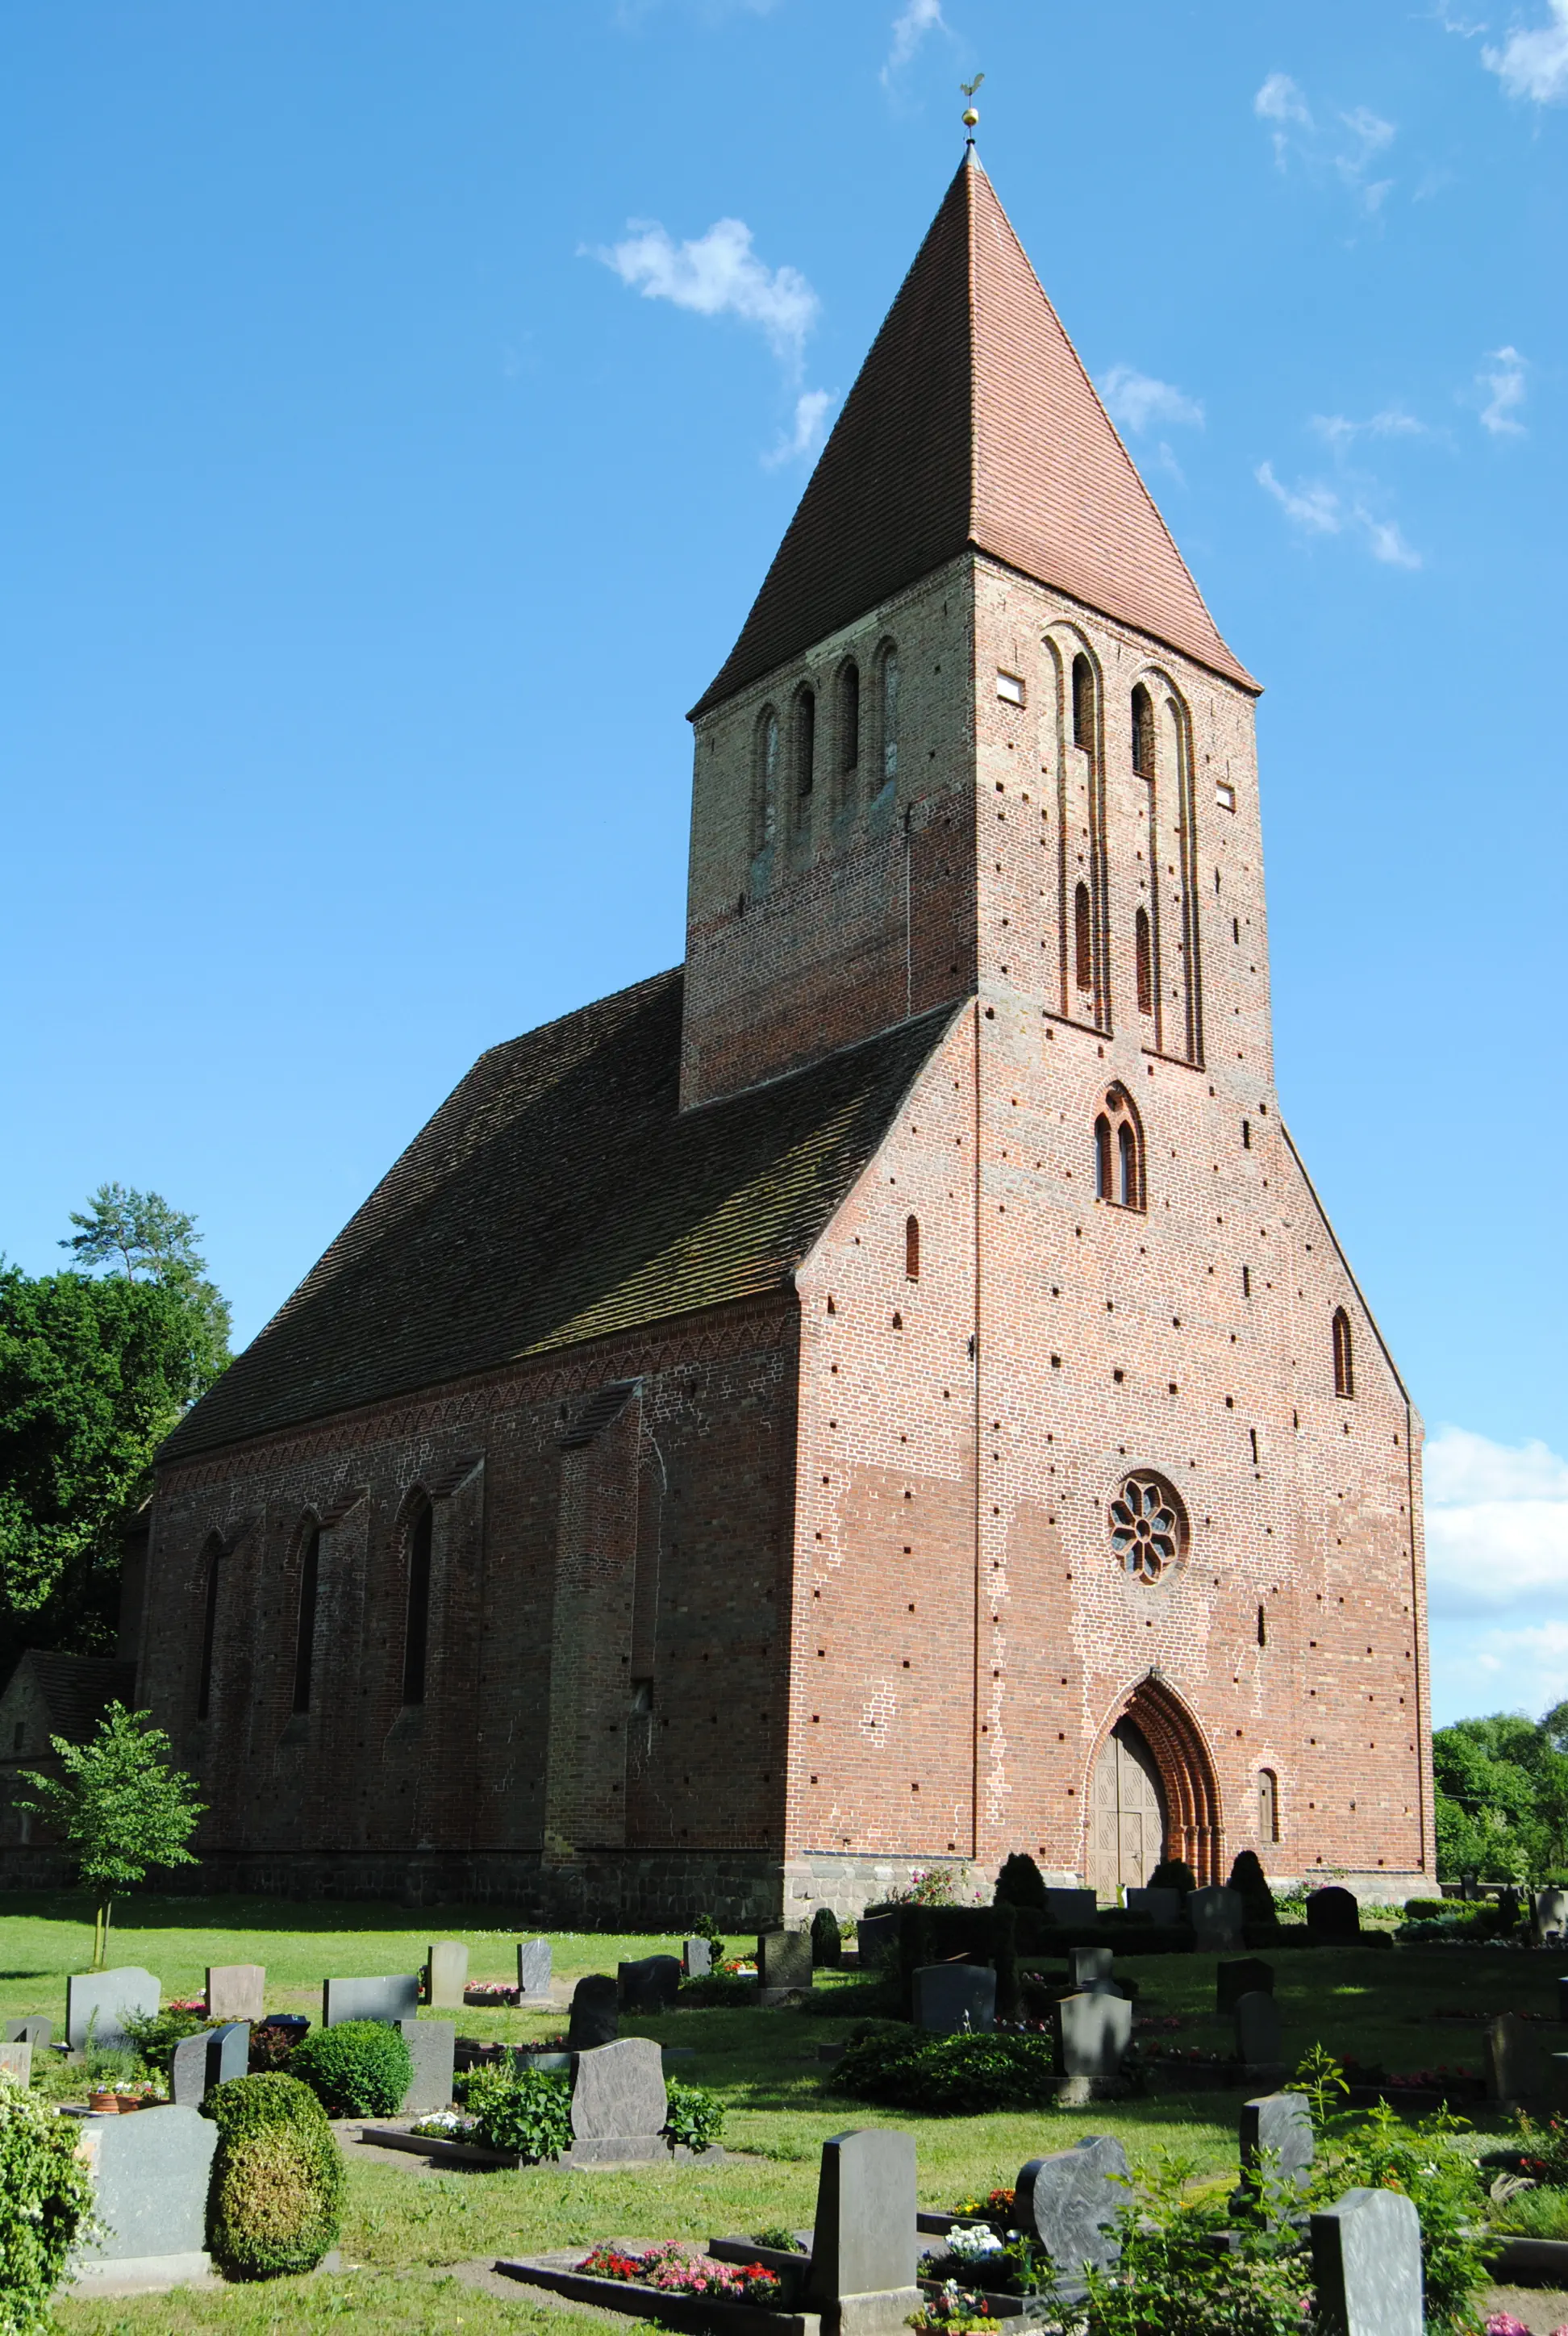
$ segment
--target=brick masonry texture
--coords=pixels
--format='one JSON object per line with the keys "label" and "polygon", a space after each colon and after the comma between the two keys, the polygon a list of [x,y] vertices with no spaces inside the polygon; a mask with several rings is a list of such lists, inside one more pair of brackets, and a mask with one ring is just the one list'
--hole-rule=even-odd
{"label": "brick masonry texture", "polygon": [[[974,545],[699,709],[696,723],[687,968],[488,1056],[352,1231],[236,1370],[222,1409],[191,1416],[160,1470],[137,1688],[203,1784],[207,1885],[496,1901],[529,1921],[799,1921],[818,1903],[849,1914],[932,1863],[984,1874],[1025,1848],[1058,1881],[1106,1877],[1092,1779],[1113,1728],[1130,1717],[1153,1748],[1171,1851],[1215,1879],[1249,1846],[1276,1880],[1344,1875],[1366,1896],[1401,1897],[1434,1872],[1419,1478],[1421,1426],[1289,1137],[1274,1086],[1252,686],[1232,658],[1200,662]],[[1155,1479],[1181,1516],[1174,1561],[1144,1580],[1112,1547],[1113,1504],[1132,1475]],[[430,1504],[429,1658],[423,1701],[402,1701],[411,1547]],[[294,1710],[301,1565],[317,1528],[320,1584],[309,1710]],[[603,1134],[551,1150],[558,1056]],[[352,1276],[353,1352],[334,1348],[335,1272]],[[483,1285],[489,1345],[464,1349],[460,1299]],[[414,1235],[438,1293],[411,1341],[412,1315]],[[199,1716],[208,1584],[218,1578],[208,1717]],[[1349,1323],[1354,1393],[1336,1388],[1335,1313]],[[800,751],[804,690],[815,695],[809,787]],[[410,1355],[450,1358],[427,1386],[409,1384]]]}

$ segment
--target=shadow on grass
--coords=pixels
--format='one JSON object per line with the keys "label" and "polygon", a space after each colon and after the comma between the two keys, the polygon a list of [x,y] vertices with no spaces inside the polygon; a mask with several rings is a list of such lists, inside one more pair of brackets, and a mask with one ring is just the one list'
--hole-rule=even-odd
{"label": "shadow on grass", "polygon": [[[258,1896],[159,1893],[115,1894],[112,1917],[113,1932],[175,1930],[297,1932],[413,1932],[427,1929],[432,1936],[493,1933],[516,1938],[534,1935],[622,1937],[629,1935],[621,1923],[542,1926],[530,1918],[513,1915],[504,1905],[447,1903],[433,1906],[346,1897],[305,1901]],[[4,1910],[7,1916],[93,1923],[97,1901],[83,1890],[46,1893],[6,1892]]]}

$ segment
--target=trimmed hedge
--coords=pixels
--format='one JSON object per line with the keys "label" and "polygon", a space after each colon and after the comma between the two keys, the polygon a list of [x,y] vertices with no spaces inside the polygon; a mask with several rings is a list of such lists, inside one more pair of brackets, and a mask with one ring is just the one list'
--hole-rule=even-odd
{"label": "trimmed hedge", "polygon": [[411,2052],[397,2027],[377,2020],[348,2020],[328,2028],[318,2028],[306,2035],[288,2056],[289,2076],[302,2079],[315,2093],[330,2116],[395,2115],[414,2078]]}
{"label": "trimmed hedge", "polygon": [[201,2110],[219,2127],[208,2209],[209,2249],[229,2277],[260,2279],[311,2271],[338,2239],[347,2182],[342,2156],[322,2105],[309,2087],[289,2075],[279,2072],[246,2076],[213,2088]]}
{"label": "trimmed hedge", "polygon": [[867,2022],[855,2029],[827,2084],[827,2089],[864,2100],[940,2115],[972,2115],[992,2110],[1050,2106],[1055,2100],[1057,2081],[1052,2039],[1034,2034],[979,2034],[928,2035],[900,2023]]}

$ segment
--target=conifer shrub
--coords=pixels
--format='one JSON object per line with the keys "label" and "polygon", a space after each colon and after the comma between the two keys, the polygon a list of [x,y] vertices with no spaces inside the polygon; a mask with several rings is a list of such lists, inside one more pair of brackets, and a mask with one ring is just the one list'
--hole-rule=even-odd
{"label": "conifer shrub", "polygon": [[33,2336],[53,2326],[50,2300],[64,2271],[67,2256],[92,2212],[92,2185],[87,2171],[77,2156],[80,2127],[7,2075],[0,2075],[0,2336]]}
{"label": "conifer shrub", "polygon": [[996,1903],[1008,1903],[1015,1907],[1044,1913],[1048,1909],[1047,1884],[1035,1859],[1029,1854],[1014,1852],[1005,1860],[998,1874],[994,1895]]}
{"label": "conifer shrub", "polygon": [[385,2021],[347,2020],[328,2028],[317,2028],[301,2039],[288,2058],[288,2073],[309,2086],[331,2117],[395,2114],[413,2080],[413,2065],[409,2049],[398,2029]]}
{"label": "conifer shrub", "polygon": [[338,2239],[346,2186],[346,2169],[326,2112],[312,2088],[291,2075],[277,2072],[243,2077],[212,2089],[202,2109],[219,2127],[209,2204],[209,2244],[213,2255],[231,2278],[261,2279],[311,2271]]}
{"label": "conifer shrub", "polygon": [[812,1957],[813,1968],[838,1969],[841,1960],[842,1944],[838,1918],[829,1907],[820,1906],[813,1913],[811,1926]]}
{"label": "conifer shrub", "polygon": [[1190,1865],[1183,1860],[1161,1860],[1149,1877],[1148,1887],[1177,1891],[1184,1896],[1191,1893],[1196,1887],[1196,1879]]}
{"label": "conifer shrub", "polygon": [[1229,1877],[1228,1886],[1242,1895],[1244,1907],[1244,1921],[1250,1924],[1277,1927],[1278,1916],[1272,1894],[1256,1853],[1245,1848],[1235,1858]]}

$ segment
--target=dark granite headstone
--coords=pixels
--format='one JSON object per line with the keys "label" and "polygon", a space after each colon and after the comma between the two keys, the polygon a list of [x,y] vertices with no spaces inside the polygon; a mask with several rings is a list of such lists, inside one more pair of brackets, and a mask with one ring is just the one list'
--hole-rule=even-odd
{"label": "dark granite headstone", "polygon": [[1272,1966],[1261,1959],[1249,1957],[1218,1961],[1216,1968],[1216,2012],[1222,2016],[1232,2011],[1242,1994],[1253,1992],[1273,1993],[1275,1974]]}
{"label": "dark granite headstone", "polygon": [[857,1922],[857,1944],[862,1969],[868,1971],[875,1968],[884,1956],[896,1949],[899,1937],[901,1916],[896,1909],[860,1917]]}
{"label": "dark granite headstone", "polygon": [[370,2020],[396,2024],[417,2016],[419,1987],[418,1975],[412,1974],[373,1978],[329,1979],[324,1982],[322,2024],[328,2028],[349,2020]]}
{"label": "dark granite headstone", "polygon": [[248,2073],[250,2022],[230,2022],[218,2028],[206,2028],[179,2040],[170,2063],[170,2095],[176,2106],[198,2107],[211,2088]]}
{"label": "dark granite headstone", "polygon": [[1310,1936],[1318,1942],[1332,1944],[1354,1942],[1360,1935],[1359,1904],[1351,1892],[1338,1885],[1329,1885],[1308,1894],[1306,1902],[1306,1921]]}
{"label": "dark granite headstone", "polygon": [[913,2008],[915,2027],[930,2033],[991,2032],[995,2028],[997,1973],[991,1969],[959,1963],[946,1963],[917,1969],[913,1975]]}
{"label": "dark granite headstone", "polygon": [[1244,1944],[1245,1904],[1241,1893],[1223,1885],[1193,1890],[1186,1896],[1185,1910],[1198,1952],[1230,1952]]}
{"label": "dark granite headstone", "polygon": [[621,2010],[653,2014],[668,2009],[677,1998],[682,1971],[677,1958],[668,1955],[657,1955],[618,1965],[618,1985]]}
{"label": "dark granite headstone", "polygon": [[1125,1999],[1107,1993],[1076,1993],[1058,2001],[1054,2007],[1053,2021],[1059,2096],[1065,2105],[1086,2102],[1094,2096],[1094,2088],[1114,2082],[1131,2041],[1132,2007]]}
{"label": "dark granite headstone", "polygon": [[1539,2046],[1524,2022],[1511,2012],[1489,2022],[1482,2035],[1483,2060],[1488,2099],[1505,2102],[1533,2098],[1540,2091],[1543,2080]]}
{"label": "dark granite headstone", "polygon": [[1098,1981],[1110,1981],[1114,1975],[1114,1957],[1112,1950],[1103,1947],[1080,1947],[1068,1950],[1067,1959],[1069,1981],[1076,1989],[1086,1990]]}
{"label": "dark granite headstone", "polygon": [[412,2019],[398,2023],[414,2064],[412,2080],[398,2108],[400,2115],[424,2115],[450,2107],[453,2097],[455,2036],[455,2021]]}
{"label": "dark granite headstone", "polygon": [[23,2019],[5,2020],[3,2031],[5,2040],[14,2042],[28,2042],[40,2053],[53,2042],[54,2030],[52,2020],[41,2015],[32,2015]]}
{"label": "dark granite headstone", "polygon": [[682,1960],[685,1974],[693,1978],[709,1975],[713,1967],[711,1944],[707,1939],[693,1935],[683,1942]]}
{"label": "dark granite headstone", "polygon": [[176,2106],[198,2108],[209,2088],[209,2031],[203,2029],[180,2039],[175,2045],[170,2063],[170,2084],[171,2100]]}
{"label": "dark granite headstone", "polygon": [[1098,1907],[1095,1891],[1070,1888],[1047,1888],[1047,1913],[1057,1924],[1068,1928],[1091,1928],[1097,1920]]}
{"label": "dark granite headstone", "polygon": [[109,2049],[123,2049],[129,2042],[122,2025],[122,2016],[151,2017],[160,2010],[160,1983],[153,1975],[139,1967],[125,1967],[94,1973],[73,1975],[67,1979],[66,2040],[73,2050],[84,2048],[90,2025],[95,2045]]}
{"label": "dark granite headstone", "polygon": [[607,2045],[618,2038],[618,1989],[616,1980],[607,1975],[592,1974],[579,1980],[571,2001],[567,2049],[579,2051]]}
{"label": "dark granite headstone", "polygon": [[813,1971],[809,1932],[779,1930],[759,1934],[756,1949],[759,1989],[765,1990],[806,1990],[812,1987]]}
{"label": "dark granite headstone", "polygon": [[1057,2272],[1058,2292],[1065,2302],[1079,2302],[1086,2292],[1084,2277],[1086,2264],[1108,2273],[1118,2260],[1121,2244],[1112,2226],[1130,2199],[1125,2153],[1120,2141],[1105,2136],[1087,2136],[1067,2150],[1028,2161],[1017,2178],[1013,2220],[1018,2229],[1043,2246]]}
{"label": "dark granite headstone", "polygon": [[1281,2067],[1282,2052],[1279,2011],[1272,1995],[1258,1990],[1241,1996],[1233,2009],[1237,2056],[1248,2068],[1265,2068]]}
{"label": "dark granite headstone", "polygon": [[901,2331],[910,2313],[920,2308],[920,2297],[916,2282],[916,2148],[912,2136],[888,2129],[850,2131],[823,2143],[807,2294],[808,2308],[837,2321],[841,2336],[878,2336],[878,2331]]}
{"label": "dark granite headstone", "polygon": [[170,2105],[124,2117],[91,2117],[83,2119],[79,2154],[87,2163],[100,2229],[72,2262],[90,2265],[152,2259],[180,2262],[189,2278],[205,2266],[208,2182],[218,2136],[217,2126],[190,2107]]}
{"label": "dark granite headstone", "polygon": [[1315,2144],[1309,2103],[1304,2096],[1284,2090],[1255,2098],[1243,2104],[1239,2132],[1243,2172],[1253,2175],[1261,2171],[1267,2152],[1276,2164],[1279,2181],[1299,2190],[1307,2187],[1315,2156]]}
{"label": "dark granite headstone", "polygon": [[252,1964],[206,1967],[206,2000],[208,2018],[215,2021],[235,2021],[259,2022],[264,2014],[265,1967]]}
{"label": "dark granite headstone", "polygon": [[660,2136],[668,2111],[660,2046],[651,2038],[628,2038],[578,2055],[574,2065],[571,2097],[571,2118],[574,2142],[601,2144],[624,2139],[648,2141]]}
{"label": "dark granite headstone", "polygon": [[1329,2207],[1310,2217],[1312,2265],[1320,2318],[1348,2336],[1422,2336],[1424,2319],[1420,2223],[1415,2203],[1404,2195],[1382,2188],[1353,2188]]}
{"label": "dark granite headstone", "polygon": [[548,1938],[534,1938],[519,1943],[517,1949],[517,1982],[521,1996],[526,1997],[549,1997],[552,1974],[551,1947]]}
{"label": "dark granite headstone", "polygon": [[1174,1926],[1181,1921],[1183,1893],[1175,1889],[1128,1887],[1125,1892],[1125,1901],[1127,1911],[1146,1915],[1155,1925]]}

